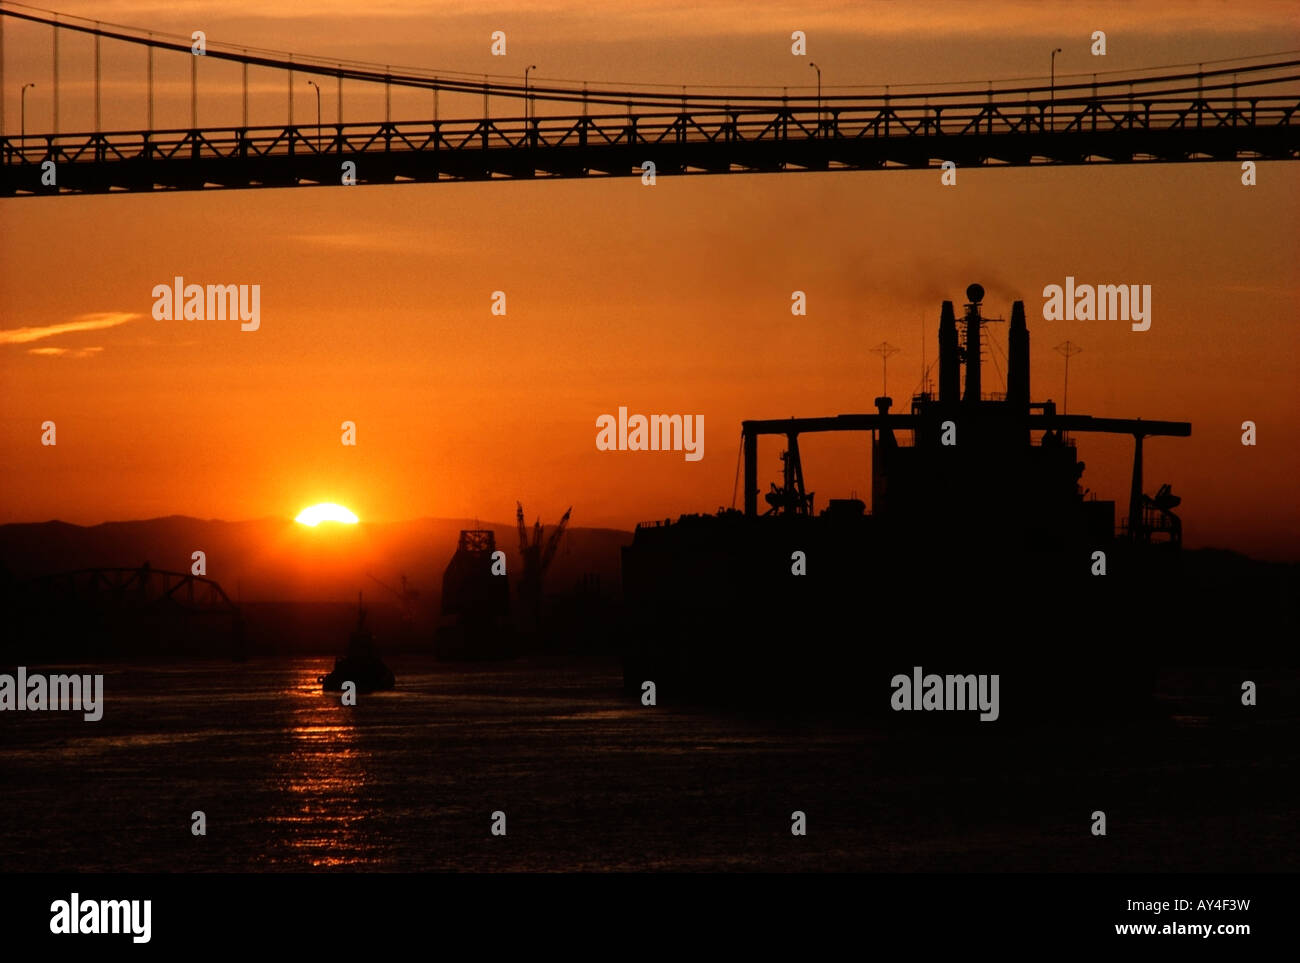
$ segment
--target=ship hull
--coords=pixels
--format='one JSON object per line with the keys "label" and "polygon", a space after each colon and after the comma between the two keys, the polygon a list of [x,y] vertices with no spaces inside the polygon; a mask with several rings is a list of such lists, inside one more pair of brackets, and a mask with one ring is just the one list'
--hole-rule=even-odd
{"label": "ship hull", "polygon": [[641,694],[653,681],[657,702],[693,702],[890,716],[896,678],[915,674],[998,676],[1002,722],[1051,716],[1128,715],[1149,711],[1162,648],[1158,637],[1137,645],[1130,628],[1148,590],[1176,578],[1178,553],[1135,552],[1117,541],[1099,545],[1107,558],[1106,575],[1095,574],[1088,544],[1028,545],[977,539],[940,557],[928,556],[862,518],[845,525],[825,519],[732,518],[705,517],[642,532],[624,552],[624,589],[630,615],[623,664],[627,692]]}
{"label": "ship hull", "polygon": [[395,688],[395,677],[391,670],[380,660],[349,657],[337,660],[334,669],[319,680],[323,691],[341,691],[345,682],[353,682],[358,693],[367,693]]}

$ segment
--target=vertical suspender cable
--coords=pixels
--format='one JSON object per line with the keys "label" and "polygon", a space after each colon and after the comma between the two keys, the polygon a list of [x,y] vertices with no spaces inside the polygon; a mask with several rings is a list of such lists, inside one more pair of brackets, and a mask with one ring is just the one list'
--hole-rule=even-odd
{"label": "vertical suspender cable", "polygon": [[57,23],[53,27],[53,133],[57,134],[59,130],[59,27]]}

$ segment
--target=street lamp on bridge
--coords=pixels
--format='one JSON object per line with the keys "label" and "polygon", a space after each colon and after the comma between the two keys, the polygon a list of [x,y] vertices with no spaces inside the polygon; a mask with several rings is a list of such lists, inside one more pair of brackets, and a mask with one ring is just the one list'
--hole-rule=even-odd
{"label": "street lamp on bridge", "polygon": [[526,123],[531,115],[530,109],[529,82],[529,74],[532,70],[537,69],[537,65],[529,65],[524,72],[525,117]]}
{"label": "street lamp on bridge", "polygon": [[315,89],[316,96],[317,116],[317,149],[319,154],[321,149],[321,111],[320,88],[317,82],[307,79],[307,83]]}
{"label": "street lamp on bridge", "polygon": [[1057,47],[1051,52],[1050,65],[1050,126],[1052,131],[1054,131],[1054,64],[1055,56],[1062,52],[1062,48]]}
{"label": "street lamp on bridge", "polygon": [[810,61],[809,66],[817,71],[817,136],[820,136],[821,128],[822,75],[822,71],[819,65]]}
{"label": "street lamp on bridge", "polygon": [[34,82],[23,84],[21,91],[20,98],[20,136],[25,138],[25,95],[27,89],[36,86]]}

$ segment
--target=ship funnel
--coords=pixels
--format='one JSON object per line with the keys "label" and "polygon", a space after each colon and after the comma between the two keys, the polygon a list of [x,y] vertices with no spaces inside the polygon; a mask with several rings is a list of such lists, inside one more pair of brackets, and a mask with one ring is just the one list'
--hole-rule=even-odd
{"label": "ship funnel", "polygon": [[958,336],[953,302],[945,300],[942,304],[939,332],[939,401],[945,404],[957,402],[960,394],[960,380]]}
{"label": "ship funnel", "polygon": [[1008,354],[1007,403],[1021,411],[1027,411],[1030,399],[1029,340],[1023,301],[1016,300],[1013,305],[1008,337]]}
{"label": "ship funnel", "polygon": [[971,300],[966,306],[966,342],[965,355],[966,375],[964,400],[970,403],[979,403],[981,394],[981,320],[979,305],[985,291],[979,284],[971,284],[967,290],[967,295]]}

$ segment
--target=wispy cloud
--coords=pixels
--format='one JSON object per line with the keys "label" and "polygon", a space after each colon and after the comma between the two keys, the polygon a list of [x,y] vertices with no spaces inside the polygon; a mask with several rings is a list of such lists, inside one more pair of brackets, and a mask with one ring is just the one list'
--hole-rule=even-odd
{"label": "wispy cloud", "polygon": [[301,234],[285,235],[291,241],[341,250],[390,252],[395,253],[422,254],[455,250],[449,245],[439,245],[427,236],[408,232],[395,232],[381,233],[364,233]]}
{"label": "wispy cloud", "polygon": [[44,347],[27,349],[29,354],[52,357],[82,358],[93,357],[104,349],[101,345],[76,349],[55,347]]}
{"label": "wispy cloud", "polygon": [[81,315],[69,321],[42,326],[33,326],[11,329],[0,330],[0,344],[21,344],[66,334],[105,329],[118,326],[142,317],[140,313],[124,312],[102,312]]}

